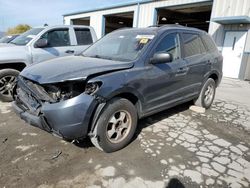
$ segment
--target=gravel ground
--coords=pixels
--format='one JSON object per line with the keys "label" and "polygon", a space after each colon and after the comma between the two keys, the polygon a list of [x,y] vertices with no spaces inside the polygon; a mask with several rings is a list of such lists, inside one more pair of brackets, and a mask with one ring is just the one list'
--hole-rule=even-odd
{"label": "gravel ground", "polygon": [[0,103],[0,187],[90,187],[94,188],[105,187],[146,187],[167,187],[171,188],[178,187],[250,187],[250,103],[250,83],[229,79],[224,79],[218,90],[214,105],[204,113],[199,113],[189,109],[189,104],[184,104],[149,117],[139,121],[137,133],[132,143],[122,150],[111,154],[106,154],[93,147],[89,140],[79,143],[69,143],[25,123],[12,112],[10,104],[6,103]]}

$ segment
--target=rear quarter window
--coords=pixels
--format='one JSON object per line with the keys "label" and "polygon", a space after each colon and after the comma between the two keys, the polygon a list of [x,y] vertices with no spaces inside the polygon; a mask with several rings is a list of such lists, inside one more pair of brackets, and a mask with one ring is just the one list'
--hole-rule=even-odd
{"label": "rear quarter window", "polygon": [[76,35],[77,45],[88,45],[93,43],[93,41],[90,29],[86,28],[75,28],[74,30]]}
{"label": "rear quarter window", "polygon": [[201,39],[198,34],[188,33],[184,33],[182,34],[183,38],[184,46],[185,57],[189,57],[205,53],[206,51],[206,49]]}
{"label": "rear quarter window", "polygon": [[202,40],[203,40],[208,51],[209,52],[211,52],[212,53],[217,51],[217,47],[214,42],[209,35],[202,35]]}

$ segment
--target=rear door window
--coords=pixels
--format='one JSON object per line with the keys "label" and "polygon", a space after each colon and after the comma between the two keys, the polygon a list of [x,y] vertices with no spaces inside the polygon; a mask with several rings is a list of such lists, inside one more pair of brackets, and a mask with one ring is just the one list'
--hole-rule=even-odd
{"label": "rear door window", "polygon": [[93,41],[90,29],[86,28],[76,28],[74,29],[75,31],[77,43],[79,45],[88,45],[93,43]]}
{"label": "rear door window", "polygon": [[201,39],[198,34],[187,33],[183,33],[182,35],[183,37],[184,47],[185,57],[189,57],[205,53],[206,51],[206,49]]}
{"label": "rear door window", "polygon": [[202,38],[207,48],[208,52],[211,52],[212,53],[217,51],[217,48],[215,44],[209,35],[205,34],[201,36],[203,37]]}

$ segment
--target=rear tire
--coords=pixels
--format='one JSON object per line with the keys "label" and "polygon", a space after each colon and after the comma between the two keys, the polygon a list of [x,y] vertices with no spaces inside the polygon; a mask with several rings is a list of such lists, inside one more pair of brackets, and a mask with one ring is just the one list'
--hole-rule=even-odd
{"label": "rear tire", "polygon": [[137,117],[137,112],[135,106],[131,102],[126,99],[120,98],[115,98],[106,104],[103,111],[97,121],[94,131],[95,136],[91,137],[91,142],[99,149],[103,151],[108,153],[116,151],[121,149],[128,145],[134,135],[136,129],[138,116]]}
{"label": "rear tire", "polygon": [[6,102],[10,102],[13,101],[13,97],[12,97],[14,86],[15,88],[16,82],[16,78],[19,74],[20,72],[16,70],[12,69],[2,69],[4,70],[0,70],[0,101]]}
{"label": "rear tire", "polygon": [[207,109],[210,108],[213,102],[215,96],[216,90],[216,85],[215,81],[211,78],[208,78],[208,79],[203,86],[199,96],[197,100],[195,101],[195,105],[198,106],[202,107]]}

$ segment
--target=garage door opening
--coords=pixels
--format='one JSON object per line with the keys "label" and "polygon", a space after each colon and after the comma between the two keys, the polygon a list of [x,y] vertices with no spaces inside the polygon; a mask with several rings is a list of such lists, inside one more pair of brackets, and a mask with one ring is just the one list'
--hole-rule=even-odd
{"label": "garage door opening", "polygon": [[126,13],[114,14],[110,15],[106,15],[105,18],[105,34],[107,34],[117,29],[122,28],[129,27],[133,27],[133,24],[134,12],[128,12]]}
{"label": "garage door opening", "polygon": [[75,25],[83,25],[90,26],[90,17],[84,17],[86,18],[82,18],[74,19],[72,21],[74,26]]}
{"label": "garage door opening", "polygon": [[158,25],[171,24],[179,24],[184,26],[193,27],[206,31],[208,31],[209,25],[209,21],[211,16],[212,4],[206,4],[200,5],[202,4],[197,5],[187,6],[178,7],[164,8],[157,9],[157,23]]}

